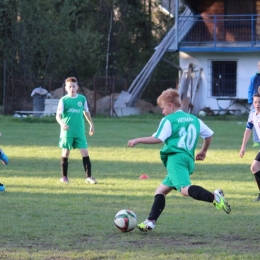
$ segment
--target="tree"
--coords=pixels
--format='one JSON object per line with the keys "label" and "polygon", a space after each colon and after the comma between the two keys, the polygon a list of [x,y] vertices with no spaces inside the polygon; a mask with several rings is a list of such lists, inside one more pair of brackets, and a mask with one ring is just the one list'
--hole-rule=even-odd
{"label": "tree", "polygon": [[[20,99],[22,93],[29,88],[27,81],[35,82],[39,81],[46,82],[51,78],[58,80],[63,80],[70,70],[74,67],[80,79],[91,78],[95,75],[102,75],[122,77],[129,79],[134,79],[149,59],[154,51],[154,47],[159,43],[167,30],[168,18],[157,9],[158,0],[1,0],[0,5],[0,68],[2,68],[3,60],[6,60],[8,76],[13,80],[11,96],[17,95]],[[167,71],[171,72],[171,68],[160,71],[160,66],[155,77],[165,77]],[[21,79],[25,82],[15,86],[13,79]]]}

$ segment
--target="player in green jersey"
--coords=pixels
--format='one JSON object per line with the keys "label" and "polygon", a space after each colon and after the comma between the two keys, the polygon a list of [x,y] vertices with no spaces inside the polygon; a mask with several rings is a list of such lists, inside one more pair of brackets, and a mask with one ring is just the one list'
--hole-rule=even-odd
{"label": "player in green jersey", "polygon": [[56,116],[57,121],[61,127],[60,134],[59,146],[62,150],[61,165],[62,177],[60,181],[64,183],[68,183],[68,160],[71,148],[72,149],[78,148],[82,156],[83,164],[86,175],[85,183],[97,184],[97,181],[92,177],[91,170],[91,163],[90,158],[88,152],[88,146],[85,134],[85,130],[84,115],[90,126],[89,133],[90,136],[94,134],[94,125],[90,114],[88,108],[87,100],[84,96],[77,93],[78,87],[77,79],[73,77],[65,79],[65,88],[68,94],[63,97],[59,100]]}
{"label": "player in green jersey", "polygon": [[[189,196],[197,200],[213,203],[217,209],[223,209],[228,215],[232,210],[224,198],[224,194],[222,190],[216,190],[212,193],[199,186],[191,184],[190,177],[194,170],[194,160],[204,160],[214,132],[195,116],[182,111],[180,97],[177,91],[173,89],[167,89],[158,97],[157,102],[162,109],[162,113],[166,116],[161,121],[157,131],[152,136],[133,139],[128,141],[128,146],[133,147],[139,143],[148,144],[156,144],[164,142],[164,146],[160,152],[160,156],[163,163],[167,170],[167,174],[165,178],[156,190],[153,204],[148,218],[143,222],[137,226],[139,230],[146,232],[154,229],[157,220],[164,209],[165,205],[165,198],[168,193],[173,190],[177,190],[184,196]],[[195,151],[199,136],[203,138],[204,140],[201,150],[195,155]]]}

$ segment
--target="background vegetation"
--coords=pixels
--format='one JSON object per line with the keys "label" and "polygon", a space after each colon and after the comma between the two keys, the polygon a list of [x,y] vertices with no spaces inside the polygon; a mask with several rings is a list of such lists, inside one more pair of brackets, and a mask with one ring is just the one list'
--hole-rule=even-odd
{"label": "background vegetation", "polygon": [[[211,204],[197,201],[174,192],[168,195],[165,210],[160,218],[154,231],[146,234],[136,229],[129,233],[122,233],[116,229],[113,223],[114,215],[121,209],[128,208],[136,212],[139,223],[146,218],[153,200],[154,191],[165,175],[165,169],[159,159],[159,150],[162,145],[140,145],[134,148],[127,148],[127,141],[138,136],[148,136],[156,130],[161,116],[145,115],[139,117],[121,118],[94,118],[96,132],[94,136],[88,138],[90,154],[93,166],[93,175],[100,182],[96,185],[85,185],[82,162],[78,151],[72,151],[69,163],[69,171],[70,185],[60,184],[60,150],[57,146],[59,127],[53,118],[38,119],[30,121],[5,117],[1,117],[1,146],[10,158],[10,164],[6,166],[1,165],[0,182],[5,184],[6,190],[0,197],[1,214],[0,259],[94,259],[192,259],[227,259],[232,260],[259,259],[259,204],[253,201],[258,191],[249,167],[257,152],[257,148],[252,148],[252,139],[250,139],[244,159],[239,158],[239,151],[247,117],[232,118],[232,116],[208,118],[204,117],[205,121],[215,132],[212,144],[205,161],[196,163],[196,170],[192,177],[193,183],[204,187],[211,191],[221,187],[225,192],[226,197],[232,208],[232,212],[228,215],[214,208]],[[142,174],[146,174],[151,178],[147,180],[137,179]]]}
{"label": "background vegetation", "polygon": [[[8,83],[8,88],[13,88],[11,96],[19,95],[20,99],[24,94],[24,89],[33,88],[40,84],[44,88],[50,85],[50,80],[57,83],[59,88],[64,78],[76,72],[78,78],[83,81],[98,76],[114,76],[130,80],[135,78],[149,59],[157,45],[173,23],[173,19],[160,10],[158,0],[69,0],[3,0],[0,4],[0,71],[5,72]],[[154,77],[158,79],[176,79],[177,70],[166,64],[161,64],[157,69]],[[0,90],[3,89],[4,73],[0,73]],[[169,59],[178,63],[177,56],[169,55]],[[4,92],[0,91],[0,101]],[[152,88],[148,94],[152,93]]]}

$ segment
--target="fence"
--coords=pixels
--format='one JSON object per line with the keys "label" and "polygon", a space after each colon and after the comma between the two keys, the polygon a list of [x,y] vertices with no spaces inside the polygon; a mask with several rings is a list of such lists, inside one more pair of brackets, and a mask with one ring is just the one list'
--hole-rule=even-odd
{"label": "fence", "polygon": [[[2,114],[12,114],[16,111],[23,110],[33,110],[33,100],[31,96],[33,89],[40,86],[46,89],[50,93],[54,93],[54,91],[63,87],[63,80],[54,80],[50,79],[47,81],[39,80],[37,81],[7,78],[6,83],[6,87],[4,101],[4,106],[2,110]],[[127,91],[133,80],[131,80],[115,77],[107,77],[102,76],[91,79],[79,80],[79,92],[86,96],[88,98],[92,114],[95,115],[97,112],[97,100],[108,95],[111,99],[110,106],[112,106],[117,93],[121,93],[121,91]],[[165,89],[171,87],[175,88],[178,81],[176,80],[161,80],[157,81],[150,81],[142,97],[145,101],[155,104],[158,95]],[[66,94],[65,89],[62,94],[62,95]]]}

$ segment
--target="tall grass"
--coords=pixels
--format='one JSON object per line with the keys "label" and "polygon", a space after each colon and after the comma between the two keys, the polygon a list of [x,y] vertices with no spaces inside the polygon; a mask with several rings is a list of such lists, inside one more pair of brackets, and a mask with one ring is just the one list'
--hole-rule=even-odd
{"label": "tall grass", "polygon": [[[89,151],[92,162],[93,175],[98,181],[98,185],[88,185],[84,183],[84,175],[81,157],[78,150],[72,150],[69,162],[69,176],[70,182],[67,186],[60,183],[60,162],[61,150],[57,146],[60,128],[53,118],[38,120],[16,120],[10,117],[1,117],[0,131],[2,135],[0,145],[9,157],[10,161],[9,166],[1,166],[0,181],[5,184],[6,191],[0,194],[0,259],[159,259],[259,259],[259,226],[260,204],[253,201],[258,191],[249,167],[257,152],[250,139],[244,159],[239,158],[239,151],[245,127],[246,117],[240,117],[233,119],[211,120],[206,117],[205,121],[215,132],[211,147],[204,162],[196,162],[196,168],[191,182],[212,191],[218,188],[223,189],[233,211],[228,215],[214,208],[211,204],[197,201],[187,197],[183,197],[177,192],[173,192],[167,196],[166,207],[157,224],[155,230],[147,234],[136,229],[129,233],[121,233],[113,224],[114,215],[120,210],[126,208],[133,210],[137,215],[139,223],[145,219],[150,210],[155,190],[165,175],[165,169],[159,159],[159,151],[162,145],[139,145],[133,148],[127,148],[127,140],[140,136],[148,136],[155,132],[160,120],[160,116],[146,115],[145,116],[124,118],[94,118],[96,132],[93,137],[88,137]],[[137,179],[142,174],[147,174],[150,178],[146,180]]]}

